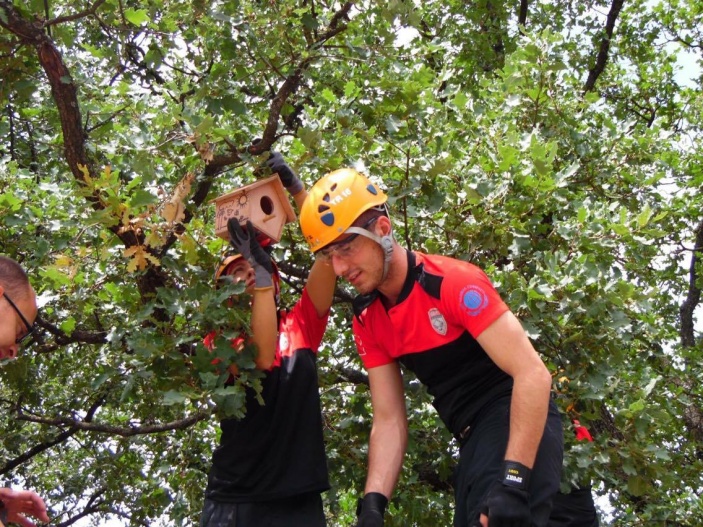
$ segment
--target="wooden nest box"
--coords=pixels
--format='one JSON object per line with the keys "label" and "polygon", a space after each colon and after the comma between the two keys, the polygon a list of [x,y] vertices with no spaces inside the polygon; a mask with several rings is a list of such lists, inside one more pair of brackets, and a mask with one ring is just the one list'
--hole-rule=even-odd
{"label": "wooden nest box", "polygon": [[284,188],[277,174],[260,180],[218,197],[213,200],[216,208],[215,221],[215,234],[224,239],[229,240],[227,225],[228,219],[234,217],[243,225],[249,219],[256,229],[276,242],[280,240],[283,228],[286,223],[295,221],[296,216],[289,202]]}

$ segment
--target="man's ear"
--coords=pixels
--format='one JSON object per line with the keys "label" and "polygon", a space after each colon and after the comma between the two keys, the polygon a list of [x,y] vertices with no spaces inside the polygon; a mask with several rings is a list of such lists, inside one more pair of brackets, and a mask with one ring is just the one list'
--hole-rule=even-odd
{"label": "man's ear", "polygon": [[375,222],[375,226],[378,226],[380,232],[376,232],[376,234],[382,237],[392,234],[392,225],[389,218],[386,216],[379,216],[378,220]]}

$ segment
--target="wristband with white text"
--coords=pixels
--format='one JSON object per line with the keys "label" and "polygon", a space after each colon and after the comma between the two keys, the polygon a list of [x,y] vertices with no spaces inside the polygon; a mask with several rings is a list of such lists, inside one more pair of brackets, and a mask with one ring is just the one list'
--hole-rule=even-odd
{"label": "wristband with white text", "polygon": [[528,467],[518,462],[507,460],[503,462],[502,472],[502,484],[508,486],[525,490],[528,488],[531,471]]}

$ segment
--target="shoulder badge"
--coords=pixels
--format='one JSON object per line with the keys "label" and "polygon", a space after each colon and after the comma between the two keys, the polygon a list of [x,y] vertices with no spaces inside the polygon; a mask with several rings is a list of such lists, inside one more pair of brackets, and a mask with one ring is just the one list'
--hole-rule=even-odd
{"label": "shoulder badge", "polygon": [[468,285],[463,288],[460,294],[460,299],[461,307],[471,316],[477,316],[487,307],[489,302],[488,297],[484,290],[480,287],[476,285]]}

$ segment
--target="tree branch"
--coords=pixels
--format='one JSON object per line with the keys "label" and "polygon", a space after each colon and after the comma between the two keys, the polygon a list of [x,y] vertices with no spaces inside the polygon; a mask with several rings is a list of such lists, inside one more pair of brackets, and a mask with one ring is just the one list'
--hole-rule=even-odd
{"label": "tree branch", "polygon": [[701,221],[695,231],[695,245],[692,251],[689,272],[689,283],[688,292],[686,297],[680,308],[680,319],[681,323],[680,332],[681,345],[686,348],[692,348],[696,345],[694,326],[694,311],[699,304],[701,299],[701,288],[696,285],[699,283],[698,269],[699,256],[703,255],[703,221]]}
{"label": "tree branch", "polygon": [[347,382],[358,385],[363,384],[369,387],[369,382],[368,375],[358,370],[351,368],[346,367],[337,368],[338,374],[337,379],[336,377],[335,382]]}
{"label": "tree branch", "polygon": [[[348,14],[351,9],[354,5],[354,2],[346,2],[340,9],[339,11],[334,14],[330,21],[329,26],[330,30],[336,30],[340,21],[344,19],[348,19]],[[322,38],[326,39],[324,36]]]}
{"label": "tree branch", "polygon": [[521,0],[519,9],[518,22],[519,27],[526,27],[527,16],[528,14],[529,0]]}
{"label": "tree branch", "polygon": [[107,336],[107,331],[90,331],[74,330],[70,337],[56,325],[50,323],[42,317],[38,317],[36,323],[37,325],[45,330],[53,336],[56,343],[61,346],[67,345],[72,343],[105,344]]}
{"label": "tree branch", "polygon": [[613,0],[610,11],[607,18],[605,29],[605,34],[601,41],[599,50],[594,67],[589,71],[589,75],[584,87],[583,94],[587,93],[593,90],[599,77],[604,70],[608,59],[608,53],[616,21],[623,6],[625,0]]}
{"label": "tree branch", "polygon": [[39,454],[50,449],[55,446],[62,443],[77,433],[79,429],[72,428],[59,434],[54,438],[49,441],[43,442],[33,447],[23,454],[7,462],[0,469],[0,475],[4,475],[12,472],[17,467]]}
{"label": "tree branch", "polygon": [[106,0],[97,0],[92,6],[85,10],[75,14],[56,18],[48,21],[44,23],[44,27],[48,27],[62,23],[77,20],[85,17],[94,15],[99,7],[104,4]]}
{"label": "tree branch", "polygon": [[82,511],[62,522],[55,524],[55,527],[67,527],[92,514],[103,511],[106,502],[98,499],[107,492],[107,487],[100,487],[91,495],[86,505]]}
{"label": "tree branch", "polygon": [[[0,475],[10,472],[16,467],[27,461],[33,457],[49,449],[58,444],[62,443],[79,431],[78,427],[70,427],[69,429],[61,433],[51,440],[38,444],[20,456],[6,463],[0,470]],[[85,417],[84,422],[91,422],[97,410],[104,402],[103,398],[99,397],[91,406],[88,410]],[[18,408],[18,414],[22,410]]]}
{"label": "tree branch", "polygon": [[26,414],[20,409],[16,418],[19,420],[54,426],[65,426],[74,427],[78,430],[96,433],[103,433],[125,437],[130,437],[164,432],[174,430],[181,430],[189,428],[198,422],[207,419],[214,413],[214,409],[210,409],[203,411],[199,411],[192,415],[185,418],[165,423],[136,426],[123,427],[106,424],[79,421],[66,417],[46,417]]}

